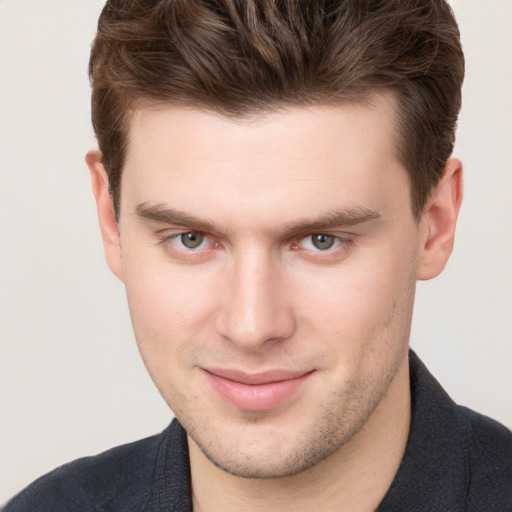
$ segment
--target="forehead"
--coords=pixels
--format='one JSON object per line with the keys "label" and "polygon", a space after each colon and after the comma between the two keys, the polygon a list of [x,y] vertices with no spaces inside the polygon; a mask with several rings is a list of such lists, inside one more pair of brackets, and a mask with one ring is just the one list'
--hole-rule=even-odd
{"label": "forehead", "polygon": [[374,209],[400,189],[408,190],[408,179],[396,157],[396,115],[393,101],[383,94],[365,103],[346,103],[327,106],[297,107],[241,119],[233,119],[209,112],[174,106],[143,108],[135,111],[132,121],[123,179],[121,199],[134,205],[149,202],[167,204],[183,210],[193,209],[207,215],[219,215],[235,211],[253,218],[261,213],[261,205],[280,216],[285,207],[290,211],[298,210],[307,215],[309,208],[368,207]]}
{"label": "forehead", "polygon": [[[262,111],[251,112],[239,117],[220,114],[211,110],[161,103],[143,103],[135,109],[130,119],[128,152],[131,153],[135,146],[147,145],[148,137],[152,138],[171,135],[174,140],[186,141],[188,148],[195,143],[207,150],[207,142],[214,137],[218,153],[223,149],[218,143],[227,142],[232,152],[236,151],[235,142],[242,151],[245,142],[255,143],[264,140],[266,144],[271,140],[299,138],[308,139],[316,145],[319,141],[315,134],[321,132],[325,143],[333,142],[336,137],[324,137],[334,127],[346,140],[349,131],[356,137],[361,130],[384,142],[389,141],[391,145],[395,144],[398,133],[396,100],[392,94],[384,92],[364,97],[359,101],[341,101],[336,103],[305,106],[284,106]],[[338,137],[336,142],[341,145],[343,141]],[[286,147],[281,147],[281,151],[285,153]]]}

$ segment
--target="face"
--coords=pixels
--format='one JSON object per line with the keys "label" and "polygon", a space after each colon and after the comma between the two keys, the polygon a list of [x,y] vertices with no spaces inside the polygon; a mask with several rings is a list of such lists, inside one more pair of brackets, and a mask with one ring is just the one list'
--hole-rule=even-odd
{"label": "face", "polygon": [[419,229],[412,214],[408,176],[395,157],[394,105],[383,96],[366,105],[351,104],[293,109],[245,120],[232,120],[208,113],[176,107],[138,110],[133,121],[123,178],[119,228],[122,248],[118,272],[125,285],[138,346],[152,379],[193,440],[216,465],[233,474],[248,477],[275,477],[295,474],[313,466],[348,443],[370,418],[406,359],[416,275]]}

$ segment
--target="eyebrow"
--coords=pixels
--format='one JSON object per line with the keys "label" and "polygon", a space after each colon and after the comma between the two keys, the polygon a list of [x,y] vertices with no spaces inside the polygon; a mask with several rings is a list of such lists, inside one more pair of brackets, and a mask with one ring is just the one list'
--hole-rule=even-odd
{"label": "eyebrow", "polygon": [[[379,219],[381,215],[375,210],[361,206],[357,206],[344,209],[331,211],[313,220],[308,219],[285,223],[276,230],[280,236],[290,238],[305,233],[320,233],[337,228],[349,227]],[[161,204],[150,205],[146,203],[140,203],[135,210],[137,216],[142,220],[146,220],[158,223],[185,227],[193,231],[226,234],[226,229],[209,221],[195,217],[185,212],[171,208]]]}
{"label": "eyebrow", "polygon": [[142,220],[146,220],[158,223],[185,227],[193,231],[204,232],[208,232],[224,234],[225,230],[211,222],[204,219],[200,219],[180,210],[169,208],[161,204],[149,205],[146,203],[140,203],[135,209],[137,216]]}
{"label": "eyebrow", "polygon": [[361,206],[357,206],[344,209],[332,211],[315,219],[295,222],[285,223],[280,231],[286,234],[287,237],[292,237],[299,234],[306,233],[320,233],[337,228],[344,228],[370,222],[381,218],[381,215],[375,210]]}

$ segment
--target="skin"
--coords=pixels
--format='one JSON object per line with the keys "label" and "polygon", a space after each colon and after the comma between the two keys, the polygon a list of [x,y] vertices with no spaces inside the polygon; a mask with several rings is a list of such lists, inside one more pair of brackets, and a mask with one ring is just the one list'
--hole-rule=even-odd
{"label": "skin", "polygon": [[[135,333],[142,357],[156,385],[189,434],[194,510],[343,510],[374,510],[391,484],[405,450],[410,412],[407,353],[416,279],[429,279],[441,272],[451,252],[456,219],[462,196],[461,162],[451,159],[420,220],[412,216],[408,175],[395,156],[396,138],[394,103],[382,94],[369,103],[290,109],[237,121],[202,111],[172,106],[139,109],[134,114],[123,177],[119,222],[117,226],[100,153],[87,154],[109,268],[125,283]],[[291,371],[307,374],[298,389],[274,406],[253,411],[233,404],[217,391],[206,370],[214,368],[237,370],[249,376],[270,370]],[[195,249],[185,248],[181,233],[194,233],[203,242]],[[333,246],[319,249],[313,243],[314,234],[325,234]]]}

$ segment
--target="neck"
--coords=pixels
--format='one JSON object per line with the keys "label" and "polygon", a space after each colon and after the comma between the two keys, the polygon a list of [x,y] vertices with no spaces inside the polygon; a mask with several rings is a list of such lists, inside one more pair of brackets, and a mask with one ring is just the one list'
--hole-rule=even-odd
{"label": "neck", "polygon": [[194,512],[222,511],[227,512],[243,510],[249,512],[276,510],[287,512],[304,512],[313,510],[363,512],[375,510],[392,483],[404,454],[410,424],[410,399],[408,359],[407,356],[385,395],[364,425],[342,448],[315,466],[294,476],[272,479],[250,479],[233,476],[214,466],[189,437],[189,442]]}

